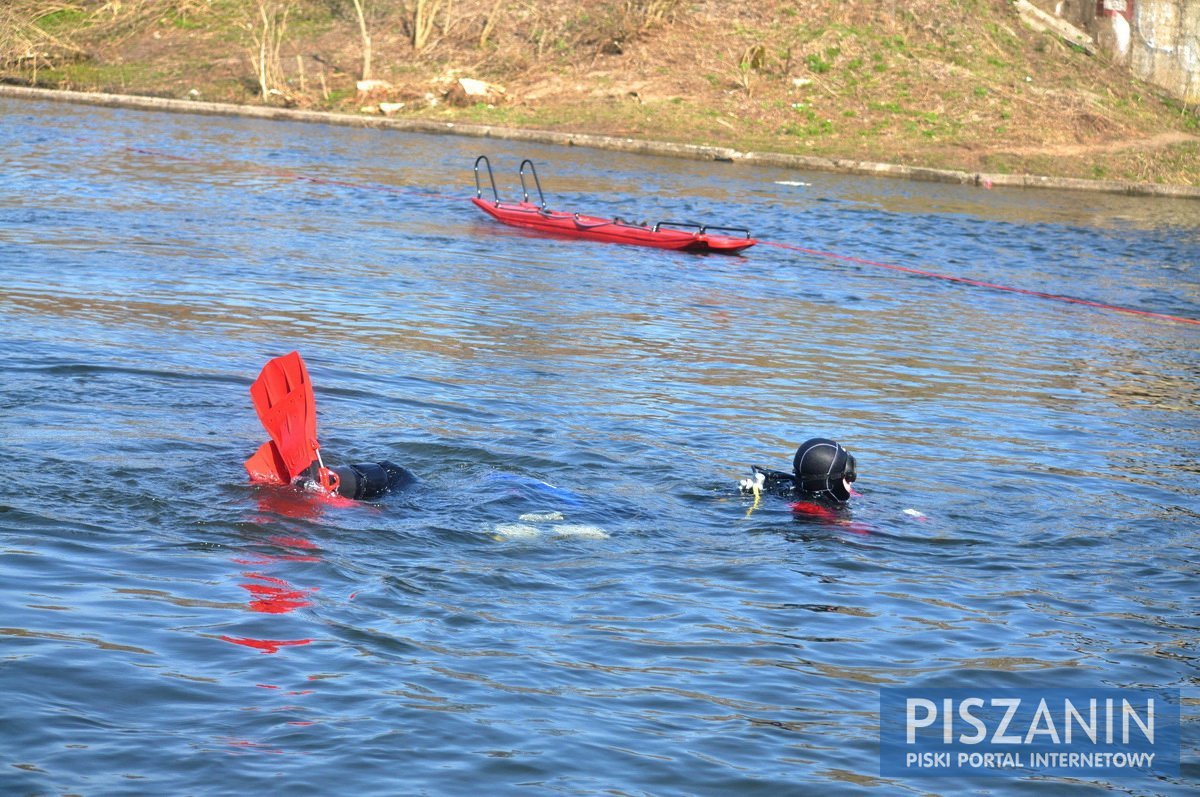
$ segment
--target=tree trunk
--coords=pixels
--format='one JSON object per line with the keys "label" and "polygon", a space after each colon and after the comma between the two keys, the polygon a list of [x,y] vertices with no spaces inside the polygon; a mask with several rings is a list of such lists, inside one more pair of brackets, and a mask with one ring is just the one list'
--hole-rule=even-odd
{"label": "tree trunk", "polygon": [[366,21],[363,4],[365,0],[353,0],[358,19],[362,43],[363,63],[361,80],[369,80],[371,76],[372,51],[371,40]]}

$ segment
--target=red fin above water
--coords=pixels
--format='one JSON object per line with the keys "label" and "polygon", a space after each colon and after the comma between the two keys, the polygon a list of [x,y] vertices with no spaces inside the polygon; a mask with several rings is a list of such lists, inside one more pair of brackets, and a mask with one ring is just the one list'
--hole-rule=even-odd
{"label": "red fin above water", "polygon": [[250,390],[257,414],[271,439],[244,463],[252,481],[286,485],[304,471],[318,458],[317,430],[315,400],[307,369],[298,352],[271,359],[263,368]]}

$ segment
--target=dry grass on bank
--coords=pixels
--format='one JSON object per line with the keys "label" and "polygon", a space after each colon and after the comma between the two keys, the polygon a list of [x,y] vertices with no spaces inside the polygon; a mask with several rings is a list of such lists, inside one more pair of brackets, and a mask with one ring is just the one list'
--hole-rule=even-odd
{"label": "dry grass on bank", "polygon": [[[1021,26],[1008,0],[847,0],[843,2],[694,0],[112,0],[9,0],[0,10],[0,80],[54,87],[360,112],[363,107],[417,117],[617,135],[948,168],[1200,185],[1200,126],[1196,116],[1103,59]],[[495,87],[488,97],[467,100],[454,88],[459,77],[479,78]],[[366,96],[355,85],[365,76],[387,82]]]}

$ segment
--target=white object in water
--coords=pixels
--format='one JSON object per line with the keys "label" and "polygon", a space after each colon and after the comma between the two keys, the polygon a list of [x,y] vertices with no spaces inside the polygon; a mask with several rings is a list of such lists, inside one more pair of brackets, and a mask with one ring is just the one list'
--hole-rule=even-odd
{"label": "white object in water", "polygon": [[524,540],[536,538],[542,535],[539,529],[534,526],[523,523],[503,523],[494,527],[494,532],[497,537],[504,540]]}
{"label": "white object in water", "polygon": [[585,539],[609,539],[609,534],[599,527],[583,524],[560,524],[552,527],[553,532],[560,537],[567,537]]}
{"label": "white object in water", "polygon": [[564,520],[564,516],[561,512],[555,511],[547,512],[531,512],[520,515],[518,519],[523,522],[528,523],[532,523],[558,521]]}
{"label": "white object in water", "polygon": [[[493,529],[493,536],[498,540],[507,541],[536,539],[551,534],[558,538],[593,539],[607,539],[611,536],[600,527],[584,524],[556,523],[565,519],[564,515],[557,511],[524,513],[518,519],[522,522],[497,524]],[[535,525],[539,523],[555,523],[548,528]]]}

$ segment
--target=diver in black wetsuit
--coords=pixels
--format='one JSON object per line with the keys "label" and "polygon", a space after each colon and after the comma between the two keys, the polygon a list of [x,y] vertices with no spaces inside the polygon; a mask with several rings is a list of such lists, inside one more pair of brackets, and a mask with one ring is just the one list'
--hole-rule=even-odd
{"label": "diver in black wetsuit", "polygon": [[[371,499],[415,483],[418,479],[410,470],[386,460],[375,463],[364,463],[336,466],[329,469],[338,476],[336,491],[339,496],[355,500]],[[306,472],[305,477],[319,483],[319,475],[314,472]],[[310,471],[317,467],[315,462]]]}
{"label": "diver in black wetsuit", "polygon": [[270,359],[251,386],[250,393],[258,416],[270,439],[243,463],[253,483],[278,485],[301,484],[306,488],[312,487],[328,494],[356,500],[371,499],[416,482],[416,477],[407,469],[385,460],[377,463],[351,464],[327,468],[322,459],[316,433],[317,425],[315,399],[307,368],[298,351]]}
{"label": "diver in black wetsuit", "polygon": [[812,438],[801,445],[795,454],[792,473],[764,469],[757,466],[752,467],[753,477],[741,480],[738,484],[744,492],[756,492],[764,491],[789,498],[801,498],[839,505],[847,502],[852,494],[850,484],[857,479],[855,458],[837,442],[823,438]]}

